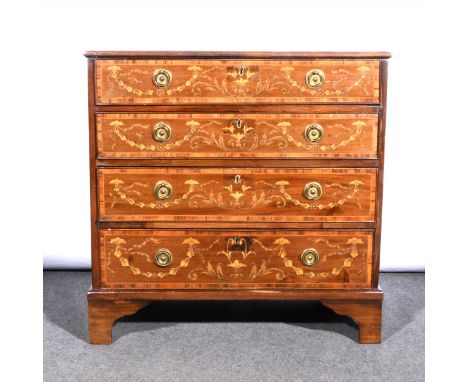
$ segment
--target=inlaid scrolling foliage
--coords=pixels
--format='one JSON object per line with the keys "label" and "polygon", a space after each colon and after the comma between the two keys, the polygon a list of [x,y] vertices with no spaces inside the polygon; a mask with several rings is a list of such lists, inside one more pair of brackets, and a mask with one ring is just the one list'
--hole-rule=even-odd
{"label": "inlaid scrolling foliage", "polygon": [[[333,74],[341,74],[341,79],[330,82],[328,79],[326,84],[330,85],[331,89],[327,88],[318,88],[312,89],[305,85],[305,83],[295,81],[291,76],[295,69],[292,67],[283,67],[281,70],[285,73],[285,77],[288,83],[293,87],[298,89],[302,93],[308,93],[314,95],[337,96],[344,95],[350,92],[354,89],[360,87],[363,89],[366,95],[370,94],[368,87],[370,84],[369,74],[371,70],[368,66],[363,65],[356,68],[355,73],[342,68],[330,71]],[[347,86],[341,87],[340,84],[343,80],[343,78],[351,79],[353,80],[351,84]]]}
{"label": "inlaid scrolling foliage", "polygon": [[228,183],[224,183],[214,180],[201,183],[194,179],[189,179],[184,182],[187,188],[180,197],[162,200],[155,200],[151,202],[145,202],[137,199],[142,195],[143,188],[146,193],[151,189],[149,184],[137,182],[127,185],[123,180],[116,178],[108,182],[112,187],[109,194],[113,198],[110,208],[114,207],[117,201],[124,201],[129,204],[141,208],[164,209],[183,204],[195,209],[200,207],[209,206],[225,210],[242,210],[251,209],[263,206],[271,206],[282,208],[292,205],[305,209],[314,209],[323,210],[341,206],[354,198],[358,208],[362,208],[358,195],[364,182],[356,179],[346,184],[337,183],[323,184],[326,191],[334,199],[328,203],[311,202],[303,201],[292,196],[286,188],[291,184],[285,180],[279,180],[273,183],[261,180],[248,183],[242,179],[238,180],[234,179]]}
{"label": "inlaid scrolling foliage", "polygon": [[[365,254],[359,253],[358,246],[365,243],[361,238],[353,237],[348,239],[344,245],[330,243],[327,239],[319,238],[314,241],[314,246],[321,243],[327,247],[326,254],[321,255],[320,262],[325,264],[329,258],[335,256],[341,259],[338,265],[327,271],[314,271],[300,265],[299,260],[295,261],[291,260],[291,254],[287,254],[287,248],[291,243],[289,239],[282,237],[275,239],[270,245],[266,245],[260,240],[255,238],[249,239],[242,237],[227,238],[224,248],[220,239],[214,240],[209,246],[202,248],[198,239],[190,236],[181,242],[186,248],[186,254],[177,264],[166,271],[148,271],[134,265],[136,256],[142,257],[144,262],[153,263],[152,257],[148,250],[155,250],[154,244],[159,244],[161,240],[154,238],[145,239],[142,243],[126,247],[127,241],[120,237],[114,237],[109,242],[113,247],[112,252],[107,255],[107,270],[114,273],[110,264],[112,257],[117,258],[121,266],[128,269],[135,275],[155,279],[161,279],[177,275],[183,268],[188,268],[187,278],[192,281],[196,281],[201,274],[222,281],[236,280],[241,281],[253,281],[272,274],[276,280],[280,281],[291,275],[312,279],[324,279],[338,276],[347,268],[351,267],[353,263],[358,257],[362,257],[361,268],[355,274],[361,274],[366,268]],[[198,256],[200,265],[190,269],[191,260]],[[216,253],[216,257],[206,255],[214,251],[216,247],[221,247]],[[275,259],[281,259],[280,265],[273,265]],[[141,249],[148,246],[153,244],[146,252]]]}
{"label": "inlaid scrolling foliage", "polygon": [[116,65],[112,65],[107,68],[108,74],[108,80],[124,90],[128,93],[133,94],[139,96],[151,96],[155,94],[155,89],[150,89],[142,90],[138,88],[142,84],[142,80],[138,78],[138,75],[144,75],[142,76],[150,75],[150,71],[138,69],[133,69],[126,71],[122,71],[121,67]]}
{"label": "inlaid scrolling foliage", "polygon": [[[188,246],[188,249],[185,258],[181,260],[179,265],[175,267],[171,267],[168,272],[142,272],[141,269],[130,264],[129,256],[142,256],[147,263],[154,263],[150,256],[150,255],[139,250],[151,241],[154,244],[158,244],[160,240],[153,238],[147,239],[140,244],[136,244],[131,247],[125,247],[122,245],[127,243],[124,238],[116,237],[110,240],[110,244],[116,245],[113,254],[113,255],[119,259],[122,267],[127,267],[132,271],[134,275],[141,275],[147,277],[154,277],[163,278],[170,275],[175,276],[180,269],[188,266],[191,258],[195,256],[194,247],[195,244],[199,244],[198,240],[191,238],[184,239],[182,243]],[[107,269],[113,272],[110,266],[110,258],[108,255],[107,260]],[[207,248],[205,250],[211,249],[218,241],[216,240]]]}
{"label": "inlaid scrolling foliage", "polygon": [[[151,143],[138,143],[128,135],[134,130],[139,129],[150,132],[151,124],[134,123],[127,127],[122,120],[114,120],[109,125],[111,126],[110,135],[114,142],[113,149],[118,140],[125,143],[129,146],[144,151],[169,151],[187,145],[194,151],[208,147],[215,147],[223,151],[252,151],[266,147],[273,147],[284,152],[291,145],[306,151],[333,151],[346,146],[351,142],[359,140],[361,149],[363,147],[362,136],[366,123],[360,120],[355,121],[349,126],[339,123],[327,123],[323,125],[325,129],[332,132],[333,136],[337,138],[343,134],[348,134],[348,136],[335,143],[327,145],[316,143],[309,143],[303,139],[299,140],[290,134],[291,122],[287,121],[280,121],[276,123],[261,120],[255,121],[255,125],[269,127],[260,130],[245,121],[238,122],[233,120],[223,127],[223,122],[215,120],[205,121],[190,120],[185,123],[189,128],[188,133],[178,140],[173,142]],[[136,133],[138,138],[145,138],[140,134]]]}
{"label": "inlaid scrolling foliage", "polygon": [[[268,64],[244,66],[242,71],[235,67],[217,66],[203,67],[196,65],[188,66],[184,69],[189,72],[189,77],[177,86],[170,86],[166,88],[144,87],[142,78],[151,78],[152,70],[138,69],[122,70],[121,66],[115,64],[107,67],[107,79],[110,84],[114,84],[126,92],[139,97],[164,96],[176,96],[189,93],[193,96],[200,96],[206,94],[211,96],[234,97],[244,97],[267,96],[273,94],[283,96],[301,95],[312,96],[343,96],[358,88],[363,90],[366,96],[372,93],[372,81],[371,70],[367,65],[353,66],[351,70],[341,68],[331,69],[327,72],[336,79],[326,79],[326,86],[318,88],[311,88],[305,84],[305,78],[301,75],[294,77],[295,68],[291,66],[268,68]],[[347,85],[342,85],[345,80]]]}

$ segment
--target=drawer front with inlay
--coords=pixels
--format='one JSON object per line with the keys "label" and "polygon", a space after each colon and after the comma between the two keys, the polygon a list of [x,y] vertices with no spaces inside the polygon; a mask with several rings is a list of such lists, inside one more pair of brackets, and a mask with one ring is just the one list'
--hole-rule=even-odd
{"label": "drawer front with inlay", "polygon": [[247,158],[342,158],[377,158],[378,114],[155,114],[96,114],[98,153],[100,158]]}
{"label": "drawer front with inlay", "polygon": [[236,288],[240,287],[311,288],[335,288],[339,287],[356,288],[369,287],[372,261],[373,234],[369,232],[337,231],[333,232],[305,231],[242,232],[230,231],[221,233],[190,231],[112,230],[100,232],[100,257],[102,282],[104,287],[113,288]]}
{"label": "drawer front with inlay", "polygon": [[379,104],[379,60],[312,60],[308,61],[262,60],[104,60],[96,60],[96,104],[194,104],[203,103],[222,104],[245,103],[357,103]]}
{"label": "drawer front with inlay", "polygon": [[99,220],[106,221],[244,221],[258,222],[265,221],[275,222],[284,221],[335,222],[374,222],[377,169],[278,169],[158,168],[107,168],[98,170],[99,204]]}

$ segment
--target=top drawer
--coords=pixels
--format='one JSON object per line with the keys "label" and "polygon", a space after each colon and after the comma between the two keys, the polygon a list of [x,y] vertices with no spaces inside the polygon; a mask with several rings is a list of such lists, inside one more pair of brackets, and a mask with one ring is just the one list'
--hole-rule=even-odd
{"label": "top drawer", "polygon": [[198,104],[301,103],[350,103],[373,104],[379,103],[379,60],[344,60],[197,60],[105,60],[97,59],[96,64],[96,104]]}

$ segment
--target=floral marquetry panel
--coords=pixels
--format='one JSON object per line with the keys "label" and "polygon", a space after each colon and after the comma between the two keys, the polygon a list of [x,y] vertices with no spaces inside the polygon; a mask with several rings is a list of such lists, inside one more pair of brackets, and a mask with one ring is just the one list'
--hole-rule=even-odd
{"label": "floral marquetry panel", "polygon": [[379,103],[379,89],[380,73],[378,60],[296,60],[292,61],[280,60],[181,60],[96,60],[96,104],[191,104],[206,103],[221,104],[244,103],[360,103],[375,104]]}
{"label": "floral marquetry panel", "polygon": [[99,158],[249,158],[364,158],[377,158],[378,114],[156,114],[106,114],[96,115],[98,152]]}
{"label": "floral marquetry panel", "polygon": [[268,221],[365,222],[374,222],[377,169],[229,169],[207,168],[200,169],[172,168],[110,168],[98,170],[99,202],[99,219],[105,221],[247,221],[255,222]]}
{"label": "floral marquetry panel", "polygon": [[[100,232],[100,264],[103,286],[109,288],[201,288],[205,289],[247,287],[312,288],[358,288],[369,287],[372,261],[373,232],[338,231],[332,232],[309,231],[267,232],[230,232],[214,233],[191,231],[110,230]],[[301,259],[303,252],[313,249],[317,255],[316,263],[307,266]],[[168,265],[162,266],[155,261],[156,256],[162,250],[171,257]]]}

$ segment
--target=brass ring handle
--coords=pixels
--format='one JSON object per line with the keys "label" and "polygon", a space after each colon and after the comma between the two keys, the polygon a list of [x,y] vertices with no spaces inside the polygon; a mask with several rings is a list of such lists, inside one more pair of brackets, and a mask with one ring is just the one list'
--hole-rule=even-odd
{"label": "brass ring handle", "polygon": [[172,255],[170,251],[167,249],[163,248],[158,250],[154,256],[154,260],[155,264],[161,267],[165,267],[169,266],[172,262]]}
{"label": "brass ring handle", "polygon": [[313,69],[306,74],[306,83],[309,87],[314,88],[318,88],[324,84],[325,80],[325,75],[323,71],[318,69]]}
{"label": "brass ring handle", "polygon": [[156,69],[153,73],[152,80],[154,85],[158,87],[164,87],[168,86],[171,82],[172,80],[172,76],[171,72],[165,69]]}
{"label": "brass ring handle", "polygon": [[162,180],[157,182],[154,188],[154,196],[160,200],[164,200],[170,198],[172,194],[172,188],[171,184],[164,180]]}
{"label": "brass ring handle", "polygon": [[322,126],[314,123],[310,125],[305,128],[304,135],[305,139],[312,143],[316,143],[317,142],[322,138],[324,134]]}
{"label": "brass ring handle", "polygon": [[317,250],[313,248],[309,248],[304,250],[300,258],[302,263],[307,266],[311,266],[316,264],[319,262],[320,258],[319,254]]}
{"label": "brass ring handle", "polygon": [[170,139],[172,132],[172,130],[170,126],[166,124],[161,122],[162,123],[157,123],[153,128],[153,130],[152,135],[154,140],[160,142],[164,142]]}
{"label": "brass ring handle", "polygon": [[307,184],[306,184],[304,188],[304,195],[306,199],[311,200],[318,200],[322,195],[322,188],[320,184],[316,182],[311,182]]}

